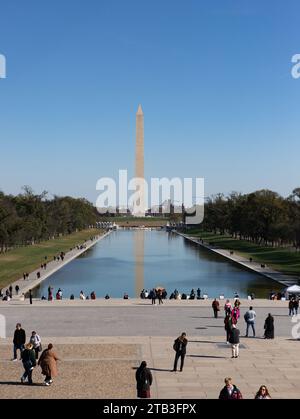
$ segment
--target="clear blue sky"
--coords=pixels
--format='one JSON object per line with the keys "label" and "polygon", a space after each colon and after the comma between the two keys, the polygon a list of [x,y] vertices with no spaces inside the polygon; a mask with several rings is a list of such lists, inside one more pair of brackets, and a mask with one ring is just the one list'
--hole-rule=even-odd
{"label": "clear blue sky", "polygon": [[119,169],[127,168],[132,176],[134,163],[135,113],[140,102],[143,107],[145,118],[145,156],[146,176],[205,177],[206,194],[236,190],[244,193],[267,187],[287,196],[294,187],[300,186],[299,156],[300,152],[300,79],[291,78],[291,57],[300,51],[300,37],[299,26],[300,0],[153,0],[149,1],[135,0],[2,0],[0,12],[0,52],[7,58],[7,79],[0,79],[0,188],[7,193],[19,193],[22,185],[30,185],[37,192],[47,189],[50,194],[84,196],[94,202],[97,195],[95,188],[96,180],[103,176],[116,176]]}

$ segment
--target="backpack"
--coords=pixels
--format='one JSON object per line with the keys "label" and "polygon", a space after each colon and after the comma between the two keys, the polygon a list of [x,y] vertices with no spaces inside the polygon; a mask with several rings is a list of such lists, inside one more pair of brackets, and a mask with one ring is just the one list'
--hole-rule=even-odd
{"label": "backpack", "polygon": [[178,345],[177,338],[174,342],[173,346],[173,350],[176,351],[178,350]]}

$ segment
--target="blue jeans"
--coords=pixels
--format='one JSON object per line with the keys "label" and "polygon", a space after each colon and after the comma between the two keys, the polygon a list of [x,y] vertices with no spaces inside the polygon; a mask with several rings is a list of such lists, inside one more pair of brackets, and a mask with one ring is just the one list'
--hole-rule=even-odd
{"label": "blue jeans", "polygon": [[21,352],[23,351],[25,347],[24,348],[24,344],[23,343],[20,347],[20,345],[15,345],[14,343],[13,354],[13,358],[16,359],[17,359],[17,349],[21,350],[19,351]]}
{"label": "blue jeans", "polygon": [[247,322],[246,336],[248,336],[249,327],[251,326],[252,328],[254,338],[255,336],[255,331],[254,322]]}

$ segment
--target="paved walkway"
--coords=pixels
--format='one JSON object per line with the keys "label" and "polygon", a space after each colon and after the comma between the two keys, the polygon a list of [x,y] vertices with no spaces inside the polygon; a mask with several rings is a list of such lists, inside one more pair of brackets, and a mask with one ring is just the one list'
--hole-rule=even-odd
{"label": "paved walkway", "polygon": [[[12,336],[17,322],[21,322],[26,331],[35,330],[45,336],[150,336],[175,336],[181,332],[185,331],[192,336],[221,336],[224,340],[224,317],[221,311],[220,318],[214,319],[210,301],[189,302],[194,304],[189,306],[185,301],[168,301],[160,306],[152,306],[150,301],[136,300],[135,304],[129,300],[117,300],[74,301],[67,300],[53,302],[43,301],[36,301],[33,305],[29,305],[28,301],[21,303],[8,304],[4,302],[0,304],[0,314],[5,316],[7,325],[6,330],[7,336]],[[264,331],[264,321],[270,311],[273,315],[275,320],[275,336],[291,337],[291,332],[293,325],[291,318],[288,314],[287,302],[262,300],[253,300],[252,304],[257,314],[256,328],[258,336],[262,336]],[[249,302],[242,300],[241,309],[241,318],[238,322],[242,335],[245,331],[244,314],[249,307]]]}
{"label": "paved walkway", "polygon": [[[63,262],[60,258],[59,261],[50,260],[52,261],[47,261],[47,265],[46,269],[39,268],[29,274],[29,278],[25,280],[22,277],[11,284],[13,288],[13,298],[18,300],[23,299],[22,294],[26,295],[31,288],[32,290],[36,287],[51,275],[76,258],[85,252],[99,241],[108,235],[112,231],[110,231],[100,236],[98,236],[94,239],[83,242],[84,248],[80,249],[76,248],[66,253]],[[18,285],[20,289],[18,295],[15,294],[15,286]],[[40,272],[41,276],[38,280],[37,278],[37,272]]]}
{"label": "paved walkway", "polygon": [[198,238],[193,237],[177,232],[175,232],[179,235],[192,242],[226,258],[233,262],[238,264],[243,267],[260,274],[266,277],[276,281],[282,284],[287,287],[296,283],[300,282],[300,278],[286,275],[267,266],[261,268],[261,263],[251,262],[246,257],[240,256],[236,254],[230,254],[230,250],[227,250],[214,247],[205,242],[203,242]]}
{"label": "paved walkway", "polygon": [[[242,338],[240,354],[239,359],[231,359],[231,348],[218,336],[202,337],[190,335],[183,372],[170,372],[173,366],[174,352],[172,348],[174,336],[144,336],[72,338],[43,337],[43,343],[53,342],[61,359],[59,363],[59,375],[50,388],[41,387],[42,379],[37,368],[34,372],[34,381],[38,384],[32,388],[19,383],[22,367],[21,362],[10,362],[12,346],[8,339],[0,342],[0,354],[2,361],[0,365],[0,398],[76,398],[135,398],[135,368],[145,359],[152,371],[154,380],[151,390],[152,398],[180,399],[193,398],[197,399],[208,398],[217,399],[224,382],[224,377],[230,376],[241,391],[244,398],[253,398],[260,385],[267,385],[272,398],[299,398],[300,388],[299,341],[282,338],[277,338],[273,341],[260,339]],[[81,383],[84,378],[84,387]]]}

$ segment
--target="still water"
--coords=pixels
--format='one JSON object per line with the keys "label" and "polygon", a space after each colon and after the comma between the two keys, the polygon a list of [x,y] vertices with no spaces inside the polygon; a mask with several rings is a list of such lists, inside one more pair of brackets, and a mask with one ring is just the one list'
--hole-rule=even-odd
{"label": "still water", "polygon": [[87,296],[91,291],[95,291],[97,297],[104,297],[107,293],[112,297],[122,297],[126,291],[130,297],[139,296],[142,289],[150,289],[157,286],[162,286],[168,291],[168,297],[176,289],[180,292],[190,293],[191,289],[201,288],[201,294],[206,294],[211,298],[223,294],[227,297],[232,297],[236,291],[240,297],[246,297],[253,291],[256,297],[267,297],[271,290],[281,290],[282,286],[276,282],[242,269],[225,259],[191,243],[176,234],[163,231],[127,230],[119,230],[113,232],[90,249],[83,255],[74,260],[47,279],[36,290],[36,296],[46,295],[49,284],[53,287],[55,293],[59,287],[62,289],[64,298],[69,298],[72,293],[77,297],[82,289]]}

